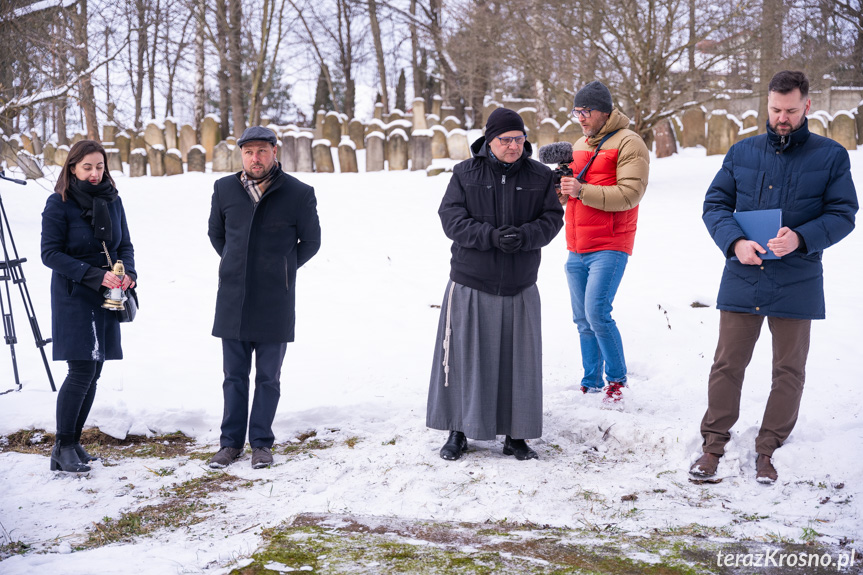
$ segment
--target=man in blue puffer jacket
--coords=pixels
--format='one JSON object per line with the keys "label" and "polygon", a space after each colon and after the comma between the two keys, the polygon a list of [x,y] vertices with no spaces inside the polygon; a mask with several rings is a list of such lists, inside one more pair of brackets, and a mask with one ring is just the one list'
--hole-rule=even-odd
{"label": "man in blue puffer jacket", "polygon": [[[806,116],[811,104],[808,95],[809,81],[801,71],[777,72],[768,86],[768,133],[743,140],[730,148],[706,195],[702,217],[712,237],[727,258],[717,300],[720,317],[719,339],[708,383],[708,407],[701,424],[703,455],[690,467],[690,473],[704,478],[714,475],[730,435],[729,430],[737,420],[744,373],[752,355],[765,315],[773,337],[773,383],[756,443],[756,481],[773,484],[778,475],[771,461],[772,453],[785,442],[796,422],[805,379],[805,367],[809,348],[811,320],[825,318],[821,252],[853,231],[858,204],[847,151],[833,140],[809,133]],[[765,247],[746,238],[732,213],[781,208],[782,226]],[[780,259],[761,259],[770,250]]]}

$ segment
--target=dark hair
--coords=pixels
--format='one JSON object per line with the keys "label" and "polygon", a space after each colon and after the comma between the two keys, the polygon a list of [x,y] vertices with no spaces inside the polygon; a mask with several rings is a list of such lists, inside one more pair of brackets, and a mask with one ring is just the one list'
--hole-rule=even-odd
{"label": "dark hair", "polygon": [[70,178],[74,178],[72,171],[75,165],[83,160],[84,157],[95,152],[99,153],[103,156],[104,168],[103,180],[107,178],[113,186],[117,186],[109,173],[107,155],[104,148],[99,142],[92,140],[80,140],[72,146],[70,150],[54,189],[56,193],[60,194],[63,200],[66,201],[66,192],[69,188]]}
{"label": "dark hair", "polygon": [[774,75],[768,86],[768,92],[776,92],[780,94],[787,94],[795,89],[799,89],[803,98],[808,97],[809,85],[809,81],[804,72],[800,71],[784,70]]}

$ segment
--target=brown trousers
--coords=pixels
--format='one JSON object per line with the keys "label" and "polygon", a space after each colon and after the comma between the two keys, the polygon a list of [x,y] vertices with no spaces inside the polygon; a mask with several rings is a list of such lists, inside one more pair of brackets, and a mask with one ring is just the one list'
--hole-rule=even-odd
{"label": "brown trousers", "polygon": [[[764,316],[737,312],[721,311],[719,339],[708,383],[708,407],[701,424],[701,433],[703,437],[703,452],[722,455],[726,444],[730,439],[729,431],[738,419],[744,372],[750,361],[762,327]],[[770,456],[787,438],[796,424],[805,378],[805,367],[809,350],[811,320],[804,320],[768,317],[768,325],[772,334],[773,354],[772,387],[756,442],[756,453]]]}

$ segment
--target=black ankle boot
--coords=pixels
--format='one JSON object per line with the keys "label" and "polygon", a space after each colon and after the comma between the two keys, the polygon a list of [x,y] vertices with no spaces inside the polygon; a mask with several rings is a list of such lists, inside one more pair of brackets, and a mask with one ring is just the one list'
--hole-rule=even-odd
{"label": "black ankle boot", "polygon": [[83,447],[79,442],[74,445],[74,449],[80,461],[85,464],[99,459],[99,457],[94,455],[89,454]]}
{"label": "black ankle boot", "polygon": [[440,451],[440,458],[447,460],[456,460],[460,458],[462,453],[468,450],[467,440],[463,432],[457,431],[451,431],[448,439]]}
{"label": "black ankle boot", "polygon": [[520,461],[532,459],[538,459],[538,454],[526,444],[525,440],[521,439],[512,439],[510,436],[506,436],[503,448],[503,455],[513,455]]}
{"label": "black ankle boot", "polygon": [[78,473],[86,472],[90,471],[90,467],[82,463],[77,454],[73,445],[61,447],[60,443],[56,443],[52,451],[50,462],[50,469],[53,471],[62,471]]}

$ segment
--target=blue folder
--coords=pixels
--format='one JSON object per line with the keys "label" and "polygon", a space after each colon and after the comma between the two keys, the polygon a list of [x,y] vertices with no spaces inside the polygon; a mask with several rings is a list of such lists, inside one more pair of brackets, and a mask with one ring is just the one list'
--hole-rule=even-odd
{"label": "blue folder", "polygon": [[780,259],[767,246],[767,242],[777,236],[778,231],[782,226],[782,213],[781,209],[767,209],[742,212],[734,212],[733,217],[741,228],[747,240],[755,241],[763,248],[768,251],[764,254],[758,254],[761,259]]}

